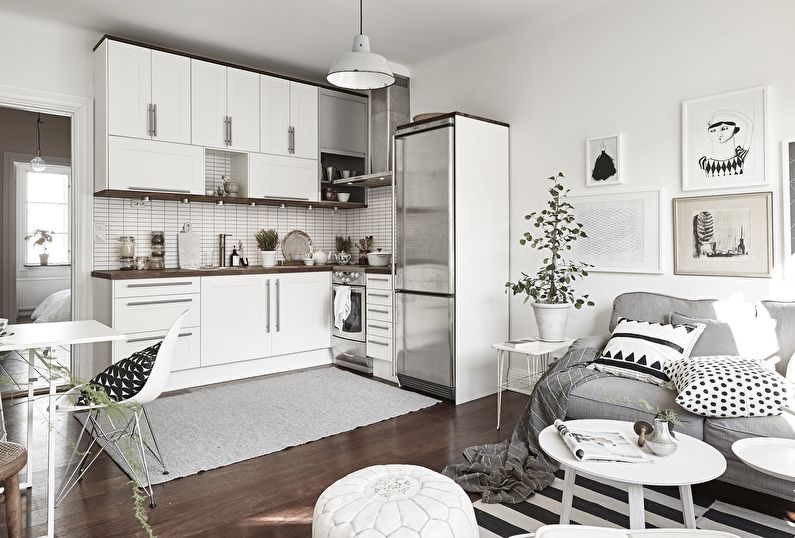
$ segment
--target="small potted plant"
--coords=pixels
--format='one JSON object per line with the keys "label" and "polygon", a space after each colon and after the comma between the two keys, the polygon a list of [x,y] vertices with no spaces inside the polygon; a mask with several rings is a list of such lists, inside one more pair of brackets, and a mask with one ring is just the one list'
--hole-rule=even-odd
{"label": "small potted plant", "polygon": [[338,262],[343,265],[347,264],[351,258],[352,241],[350,236],[345,237],[341,236],[336,236],[335,240],[336,254],[336,258]]}
{"label": "small potted plant", "polygon": [[527,231],[519,241],[521,245],[528,245],[545,253],[541,266],[535,275],[529,275],[523,272],[519,281],[506,283],[506,288],[510,289],[514,295],[525,294],[525,302],[531,299],[538,329],[539,339],[543,341],[557,342],[565,340],[566,328],[570,309],[573,305],[576,309],[594,305],[588,295],[576,296],[573,283],[589,275],[587,269],[593,265],[568,260],[565,255],[571,248],[571,243],[578,239],[587,237],[582,224],[576,222],[573,212],[573,206],[567,201],[568,189],[560,182],[565,178],[563,173],[548,178],[554,185],[548,190],[549,196],[546,209],[526,215],[525,219],[532,222],[534,227],[540,229],[536,236]]}
{"label": "small potted plant", "polygon": [[34,246],[42,248],[42,252],[39,255],[41,266],[47,266],[48,264],[49,255],[47,251],[47,245],[53,241],[52,235],[55,231],[48,231],[40,229],[36,229],[31,234],[26,236],[25,239],[27,241],[35,238]]}
{"label": "small potted plant", "polygon": [[255,236],[261,256],[261,267],[273,267],[276,263],[276,250],[279,241],[278,234],[274,229],[262,229],[254,234]]}

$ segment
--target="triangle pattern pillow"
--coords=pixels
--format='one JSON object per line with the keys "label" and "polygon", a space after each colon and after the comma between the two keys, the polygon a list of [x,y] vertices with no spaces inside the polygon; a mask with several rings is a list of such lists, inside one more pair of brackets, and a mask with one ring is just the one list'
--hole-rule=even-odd
{"label": "triangle pattern pillow", "polygon": [[661,386],[671,387],[670,380],[664,369],[669,362],[689,357],[696,342],[705,329],[705,325],[701,323],[666,324],[632,320],[625,318],[620,318],[609,340],[599,357],[588,367],[604,372],[627,378],[639,380]]}
{"label": "triangle pattern pillow", "polygon": [[[132,398],[140,392],[150,375],[162,342],[157,342],[156,344],[134,353],[130,356],[117,362],[96,375],[89,383],[96,388],[104,390],[111,399],[118,402]],[[84,393],[77,400],[77,405],[89,405],[88,396]]]}

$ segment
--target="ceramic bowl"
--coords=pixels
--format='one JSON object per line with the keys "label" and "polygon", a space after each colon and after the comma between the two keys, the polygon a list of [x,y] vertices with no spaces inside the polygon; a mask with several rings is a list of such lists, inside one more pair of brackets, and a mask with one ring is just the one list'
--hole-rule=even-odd
{"label": "ceramic bowl", "polygon": [[377,252],[367,254],[368,264],[372,266],[381,267],[387,266],[391,263],[392,255],[388,253],[378,252]]}
{"label": "ceramic bowl", "polygon": [[337,197],[338,201],[343,202],[348,202],[350,198],[350,193],[339,192],[341,193],[337,193]]}
{"label": "ceramic bowl", "polygon": [[312,258],[305,258],[303,261],[304,264],[308,266],[311,266],[315,264],[315,260]]}

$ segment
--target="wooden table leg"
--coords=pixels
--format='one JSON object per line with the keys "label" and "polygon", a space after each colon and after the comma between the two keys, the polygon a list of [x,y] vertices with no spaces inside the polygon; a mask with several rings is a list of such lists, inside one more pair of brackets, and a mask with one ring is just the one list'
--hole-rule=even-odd
{"label": "wooden table leg", "polygon": [[645,529],[645,511],[643,486],[638,484],[629,484],[629,503],[630,529],[634,530]]}
{"label": "wooden table leg", "polygon": [[691,529],[696,529],[695,513],[692,495],[691,486],[689,485],[679,485],[680,498],[683,506],[683,515],[685,527]]}
{"label": "wooden table leg", "polygon": [[5,497],[6,523],[9,538],[21,538],[21,517],[20,494],[19,477],[17,473],[12,476],[4,479],[5,487]]}
{"label": "wooden table leg", "polygon": [[562,507],[559,524],[564,525],[568,525],[570,522],[573,499],[573,493],[576,475],[576,471],[568,466],[563,466],[565,471],[562,499]]}

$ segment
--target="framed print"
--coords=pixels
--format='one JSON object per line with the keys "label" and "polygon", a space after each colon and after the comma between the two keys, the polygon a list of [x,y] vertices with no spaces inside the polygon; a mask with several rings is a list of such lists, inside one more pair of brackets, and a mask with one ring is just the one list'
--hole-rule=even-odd
{"label": "framed print", "polygon": [[791,139],[782,141],[782,175],[784,183],[782,189],[784,201],[783,205],[784,213],[784,243],[785,247],[783,260],[784,272],[785,277],[791,278],[795,277],[795,139]]}
{"label": "framed print", "polygon": [[698,275],[748,277],[770,277],[773,260],[772,193],[768,192],[680,198],[673,199],[674,274],[682,275]]}
{"label": "framed print", "polygon": [[683,145],[682,153],[683,165],[683,191],[757,186],[766,183],[765,159],[766,153],[766,110],[767,88],[761,87],[686,101],[682,105]]}
{"label": "framed print", "polygon": [[569,200],[573,207],[576,221],[583,224],[583,228],[588,237],[579,239],[572,244],[573,256],[594,266],[590,271],[603,272],[661,273],[660,232],[661,190],[644,191],[575,196],[570,196]]}
{"label": "framed print", "polygon": [[597,138],[590,138],[586,140],[586,186],[621,184],[622,180],[621,175],[621,134]]}

